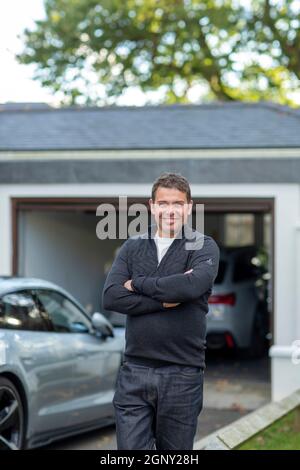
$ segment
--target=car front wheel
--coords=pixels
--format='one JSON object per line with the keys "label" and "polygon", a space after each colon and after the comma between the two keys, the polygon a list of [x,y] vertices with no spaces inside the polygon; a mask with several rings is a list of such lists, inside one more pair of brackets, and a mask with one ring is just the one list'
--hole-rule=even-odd
{"label": "car front wheel", "polygon": [[11,381],[4,377],[0,377],[0,450],[18,450],[23,448],[25,435],[24,412],[22,401],[17,389]]}

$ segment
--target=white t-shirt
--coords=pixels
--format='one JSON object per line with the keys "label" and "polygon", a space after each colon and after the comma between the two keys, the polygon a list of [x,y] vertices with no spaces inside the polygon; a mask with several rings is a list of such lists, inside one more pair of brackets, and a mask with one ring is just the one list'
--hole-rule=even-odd
{"label": "white t-shirt", "polygon": [[160,263],[161,260],[167,251],[170,245],[171,245],[175,238],[164,237],[160,237],[158,234],[158,232],[157,231],[154,237],[154,238],[157,248],[158,263]]}

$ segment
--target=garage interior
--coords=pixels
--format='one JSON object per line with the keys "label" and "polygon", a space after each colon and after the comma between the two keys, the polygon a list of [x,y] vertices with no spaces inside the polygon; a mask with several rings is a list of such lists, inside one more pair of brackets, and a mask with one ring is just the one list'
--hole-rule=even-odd
{"label": "garage interior", "polygon": [[[76,297],[90,314],[96,311],[101,311],[116,325],[125,324],[126,316],[104,311],[101,304],[101,294],[105,279],[118,248],[124,240],[99,240],[96,235],[96,226],[100,219],[96,214],[97,207],[103,202],[112,204],[118,210],[118,199],[106,198],[14,198],[12,202],[13,252],[13,274],[21,276],[36,277],[48,280],[63,287]],[[274,282],[274,227],[274,203],[272,199],[260,198],[217,198],[194,198],[194,204],[199,203],[204,204],[205,209],[204,228],[205,233],[212,236],[221,248],[252,246],[258,247],[264,260],[269,277],[268,304],[270,323],[269,340],[272,345],[274,292],[272,287]],[[127,205],[138,202],[147,204],[147,199],[128,198]]]}

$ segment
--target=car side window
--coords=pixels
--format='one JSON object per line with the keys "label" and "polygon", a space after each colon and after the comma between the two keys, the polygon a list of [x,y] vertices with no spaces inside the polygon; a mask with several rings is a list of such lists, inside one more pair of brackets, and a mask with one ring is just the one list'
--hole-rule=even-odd
{"label": "car side window", "polygon": [[40,308],[47,317],[55,332],[70,333],[91,333],[91,323],[81,310],[65,296],[58,292],[49,290],[35,290],[35,295]]}
{"label": "car side window", "polygon": [[0,300],[0,328],[19,330],[40,331],[48,331],[48,326],[46,321],[41,315],[38,307],[30,291],[22,291],[20,292],[9,293],[2,296]]}

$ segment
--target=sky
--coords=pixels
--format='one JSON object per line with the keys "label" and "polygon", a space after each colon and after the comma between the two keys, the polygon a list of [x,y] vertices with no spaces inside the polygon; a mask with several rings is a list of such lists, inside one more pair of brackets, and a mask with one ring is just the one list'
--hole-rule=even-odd
{"label": "sky", "polygon": [[[22,65],[17,62],[14,55],[22,50],[22,42],[19,36],[25,28],[33,28],[35,20],[43,19],[45,15],[43,4],[43,0],[0,0],[0,62],[1,66],[0,85],[0,103],[13,102],[43,102],[55,105],[58,105],[58,99],[53,97],[53,92],[42,87],[39,82],[32,79],[35,65]],[[146,96],[143,92],[138,89],[129,89],[123,96],[118,99],[117,104],[122,105],[145,105],[147,98],[155,98],[155,92],[150,93]],[[192,90],[189,99],[193,102],[198,101],[200,96],[207,90],[198,86]],[[300,92],[292,95],[300,105]],[[295,0],[299,7],[300,0]],[[240,0],[246,3],[249,0]]]}
{"label": "sky", "polygon": [[[32,79],[35,69],[35,65],[23,65],[18,63],[14,56],[22,50],[22,40],[17,36],[22,33],[25,28],[32,28],[36,20],[43,19],[45,16],[43,0],[0,0],[0,62],[1,66],[0,85],[0,103],[15,102],[25,102],[29,103],[40,102],[52,104],[54,106],[59,104],[59,100],[53,97],[53,92],[41,86],[38,81]],[[151,95],[146,96],[141,90],[135,88],[129,90],[121,97],[117,100],[119,105],[135,105],[142,106]]]}
{"label": "sky", "polygon": [[[22,41],[18,37],[25,28],[32,28],[36,20],[43,19],[45,15],[44,13],[43,0],[0,0],[0,62],[1,66],[0,85],[0,103],[13,102],[43,102],[56,105],[58,101],[53,97],[53,93],[40,85],[38,81],[32,79],[35,68],[35,65],[22,65],[17,62],[14,55],[22,50]],[[131,90],[120,100],[119,104],[124,105],[143,105],[146,99],[144,94],[138,90]]]}
{"label": "sky", "polygon": [[52,98],[51,93],[42,88],[39,83],[33,80],[32,75],[35,68],[30,65],[20,65],[13,56],[22,49],[22,43],[17,36],[27,27],[31,28],[34,24],[34,20],[41,19],[44,17],[43,0],[0,0],[0,62],[1,66],[0,87],[0,103],[12,101],[15,102],[52,102]]}

